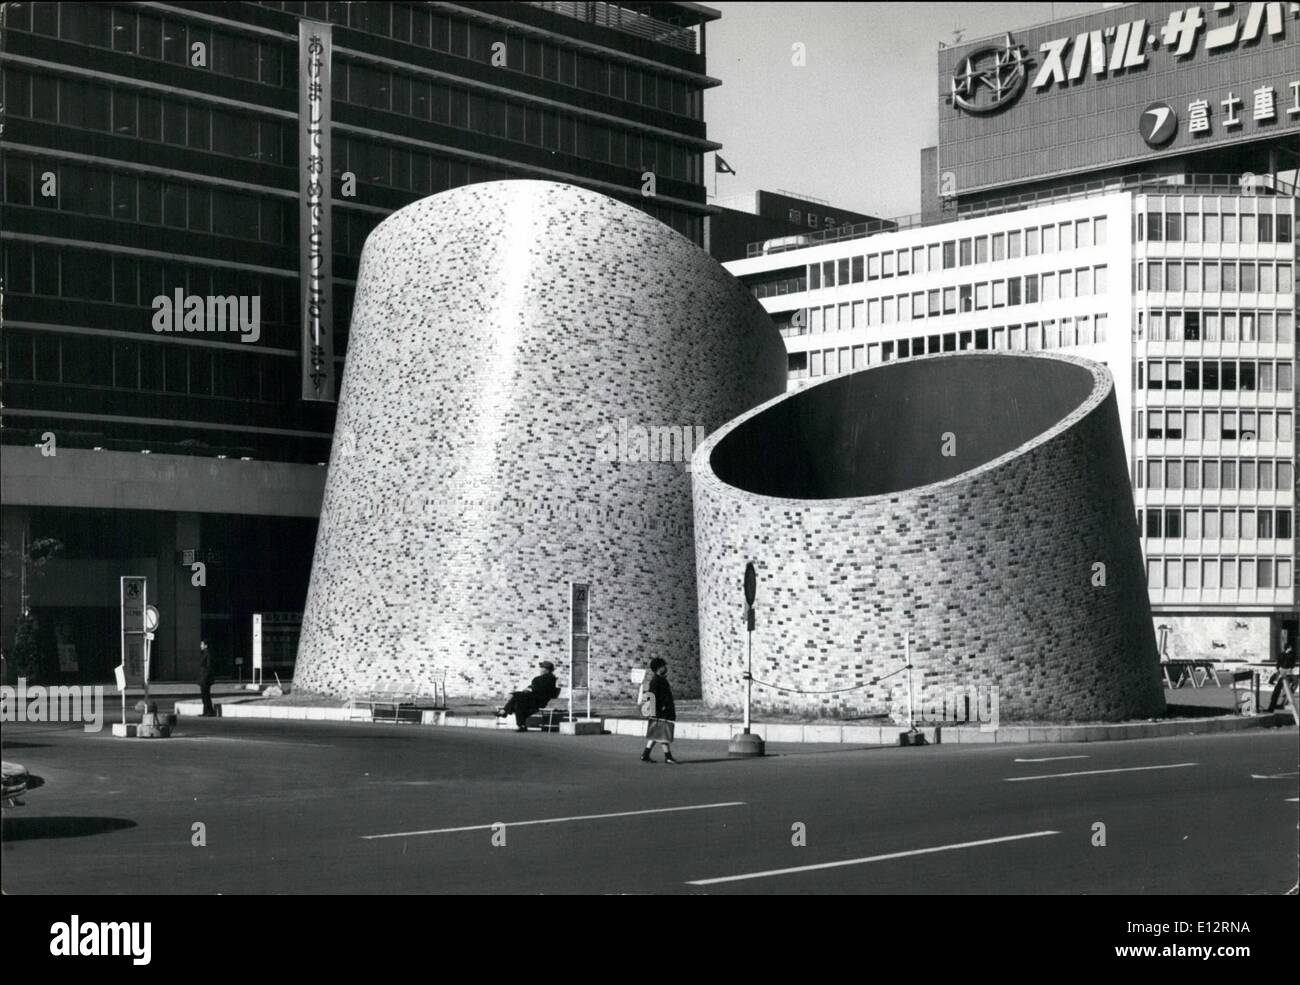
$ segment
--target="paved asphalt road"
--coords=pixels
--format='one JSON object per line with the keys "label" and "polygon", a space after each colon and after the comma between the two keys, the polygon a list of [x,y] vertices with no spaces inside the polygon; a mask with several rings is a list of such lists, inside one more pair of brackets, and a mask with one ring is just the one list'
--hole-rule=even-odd
{"label": "paved asphalt road", "polygon": [[[4,759],[22,763],[47,782],[3,819],[3,889],[9,893],[567,893],[1283,893],[1297,881],[1297,747],[1294,729],[1106,743],[864,749],[835,746],[773,746],[764,760],[728,760],[722,743],[679,742],[680,766],[641,764],[638,739],[412,727],[183,719],[177,736],[164,741],[122,740],[65,726],[6,724],[3,734]],[[195,824],[203,824],[207,847],[191,845]],[[1105,847],[1094,846],[1093,825],[1105,824]],[[806,847],[794,847],[796,825],[804,825]]]}

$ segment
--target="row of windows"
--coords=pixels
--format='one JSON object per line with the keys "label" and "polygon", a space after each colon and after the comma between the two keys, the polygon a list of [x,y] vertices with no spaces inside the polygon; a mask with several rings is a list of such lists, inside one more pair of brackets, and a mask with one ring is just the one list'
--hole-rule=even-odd
{"label": "row of windows", "polygon": [[1149,409],[1137,412],[1136,435],[1154,439],[1201,441],[1238,440],[1291,443],[1293,434],[1293,415],[1289,412],[1224,409],[1190,410]]}
{"label": "row of windows", "polygon": [[1275,216],[1262,205],[1259,213],[1228,214],[1184,212],[1175,211],[1138,213],[1136,217],[1136,239],[1153,242],[1228,243],[1291,243],[1293,239],[1293,217],[1288,213],[1280,211]]}
{"label": "row of windows", "polygon": [[[18,295],[34,295],[148,307],[156,296],[172,297],[178,287],[191,295],[260,297],[260,313],[264,327],[263,344],[276,345],[265,330],[266,323],[291,326],[298,322],[300,306],[296,279],[263,275],[251,272],[86,250],[38,245],[6,240],[4,254],[7,292]],[[147,326],[152,315],[144,311],[139,317],[141,327]]]}
{"label": "row of windows", "polygon": [[[447,157],[417,149],[412,149],[334,134],[332,141],[332,170],[336,176],[348,171],[356,174],[361,181],[426,195],[478,182],[518,178],[519,174]],[[657,205],[647,197],[637,196],[629,202],[697,244],[702,243],[702,217],[675,208]],[[336,209],[333,214],[336,226],[335,249],[353,256],[359,255],[364,238],[382,217],[365,218],[356,213],[344,218],[342,210]],[[341,239],[338,231],[340,222],[348,230]]]}
{"label": "row of windows", "polygon": [[[507,69],[700,120],[702,95],[685,82],[530,38],[511,36],[467,21],[436,14],[423,5],[366,3],[335,5],[351,9],[338,23],[356,22],[357,29],[491,64],[493,42],[504,41]],[[94,3],[9,3],[7,27],[190,67],[193,44],[202,43],[207,53],[207,67],[200,70],[274,86],[295,87],[297,65],[292,57],[285,58],[287,45],[142,12],[130,8]]]}
{"label": "row of windows", "polygon": [[806,353],[791,353],[787,362],[791,378],[837,374],[898,358],[945,352],[994,349],[1039,350],[1105,342],[1107,315],[1099,314],[1024,325],[1005,326],[879,342]]}
{"label": "row of windows", "polygon": [[1293,518],[1291,509],[1242,509],[1170,509],[1150,508],[1145,511],[1145,528],[1143,524],[1143,509],[1137,511],[1139,529],[1144,529],[1147,538],[1195,539],[1291,539],[1293,535]]}
{"label": "row of windows", "polygon": [[809,265],[807,278],[808,290],[950,269],[1029,256],[1067,251],[1106,244],[1106,216],[1099,216],[1003,233],[997,233],[829,261]]}
{"label": "row of windows", "polygon": [[1289,311],[1179,310],[1156,310],[1148,312],[1138,310],[1134,335],[1139,341],[1148,335],[1151,341],[1262,342],[1275,342],[1289,343],[1294,341],[1294,314]]}
{"label": "row of windows", "polygon": [[192,44],[202,43],[207,53],[207,72],[279,87],[296,85],[296,64],[292,58],[285,58],[282,42],[255,40],[245,35],[213,30],[203,24],[183,22],[124,7],[98,3],[39,3],[8,3],[7,26],[15,30],[33,32],[71,42],[103,48],[184,66],[191,65]]}
{"label": "row of windows", "polygon": [[1291,392],[1293,386],[1293,364],[1288,361],[1275,362],[1247,360],[1226,360],[1173,359],[1138,362],[1137,389],[1172,390]]}
{"label": "row of windows", "polygon": [[[387,37],[488,65],[493,65],[494,43],[505,43],[505,64],[497,67],[695,119],[702,118],[700,92],[688,86],[686,82],[535,38],[527,37],[432,11],[426,4],[380,3],[328,4],[339,11],[327,19],[366,33]],[[271,4],[265,5],[303,15],[304,4]],[[324,4],[305,4],[306,8],[328,6]],[[636,16],[630,11],[623,11],[625,16]]]}
{"label": "row of windows", "polygon": [[810,334],[838,331],[1006,307],[1105,294],[1108,288],[1107,267],[1099,266],[971,284],[959,285],[902,295],[809,308],[808,329]]}
{"label": "row of windows", "polygon": [[[122,135],[271,164],[286,164],[296,159],[296,130],[288,123],[131,90],[29,73],[6,66],[3,78],[10,98],[8,110],[16,116]],[[528,141],[571,155],[579,155],[583,149],[591,149],[593,158],[655,172],[662,177],[699,181],[701,155],[667,141],[582,124],[571,116],[513,106],[507,121],[528,120]],[[333,172],[354,171],[362,181],[420,191],[437,177],[430,175],[432,155],[333,135]],[[489,103],[504,109],[506,104],[451,89],[460,96],[448,103],[465,109],[460,126],[471,127],[471,105],[484,133],[492,130],[485,113]]]}
{"label": "row of windows", "polygon": [[5,66],[4,80],[9,99],[7,110],[14,116],[130,137],[271,164],[292,163],[297,157],[297,132],[293,124],[170,97],[162,97],[127,88],[30,73]]}
{"label": "row of windows", "polygon": [[1293,466],[1289,460],[1207,459],[1151,459],[1141,463],[1136,471],[1137,488],[1175,490],[1196,490],[1289,491],[1293,484]]}
{"label": "row of windows", "polygon": [[1289,589],[1292,584],[1292,561],[1285,559],[1152,558],[1147,561],[1148,588],[1153,590],[1176,589],[1236,590],[1271,589]]}
{"label": "row of windows", "polygon": [[[292,244],[297,234],[293,207],[286,200],[221,189],[73,164],[62,164],[7,155],[4,164],[4,199],[8,204],[43,207],[67,212],[201,232],[276,245]],[[41,193],[52,173],[56,195],[47,197]]]}
{"label": "row of windows", "polygon": [[1149,261],[1137,265],[1137,289],[1141,291],[1234,292],[1291,293],[1294,287],[1292,263],[1218,262]]}
{"label": "row of windows", "polygon": [[8,330],[4,342],[4,376],[6,380],[111,388],[126,390],[278,402],[293,398],[297,381],[297,358],[232,350],[218,350],[195,346],[86,336],[71,336]]}
{"label": "row of windows", "polygon": [[340,101],[394,113],[617,166],[653,171],[660,176],[699,183],[702,171],[702,154],[667,140],[590,121],[552,109],[519,103],[410,75],[347,62],[337,64],[333,79],[334,97]]}

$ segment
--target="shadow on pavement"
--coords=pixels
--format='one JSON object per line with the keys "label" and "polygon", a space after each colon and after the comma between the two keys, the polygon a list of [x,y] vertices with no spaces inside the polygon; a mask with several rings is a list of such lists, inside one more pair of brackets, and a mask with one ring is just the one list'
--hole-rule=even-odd
{"label": "shadow on pavement", "polygon": [[49,744],[45,743],[26,742],[18,741],[5,741],[0,745],[4,750],[15,749],[49,748]]}
{"label": "shadow on pavement", "polygon": [[66,838],[81,837],[121,830],[137,826],[137,822],[122,818],[70,816],[58,817],[16,817],[6,811],[1,828],[3,843],[52,838]]}

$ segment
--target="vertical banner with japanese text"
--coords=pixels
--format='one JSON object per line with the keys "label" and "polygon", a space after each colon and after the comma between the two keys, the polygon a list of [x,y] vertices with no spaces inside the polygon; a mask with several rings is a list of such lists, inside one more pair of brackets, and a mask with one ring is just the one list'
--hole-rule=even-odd
{"label": "vertical banner with japanese text", "polygon": [[333,325],[330,131],[331,65],[331,25],[304,20],[299,22],[299,83],[300,261],[302,336],[302,400],[333,402],[336,398],[335,373],[332,345]]}

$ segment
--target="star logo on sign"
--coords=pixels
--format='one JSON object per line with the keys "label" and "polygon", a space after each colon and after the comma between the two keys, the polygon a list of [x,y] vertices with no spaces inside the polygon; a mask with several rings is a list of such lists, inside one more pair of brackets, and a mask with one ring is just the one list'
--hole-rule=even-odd
{"label": "star logo on sign", "polygon": [[[1027,81],[1028,59],[1024,47],[1015,43],[1008,32],[1003,47],[989,46],[976,49],[961,62],[952,79],[951,95],[954,105],[971,113],[989,113],[1017,100]],[[981,98],[986,89],[991,95]]]}

